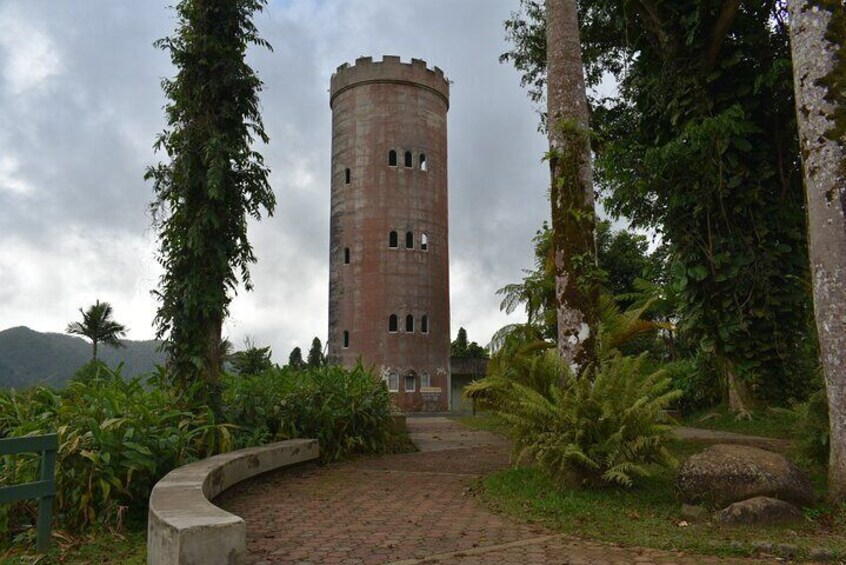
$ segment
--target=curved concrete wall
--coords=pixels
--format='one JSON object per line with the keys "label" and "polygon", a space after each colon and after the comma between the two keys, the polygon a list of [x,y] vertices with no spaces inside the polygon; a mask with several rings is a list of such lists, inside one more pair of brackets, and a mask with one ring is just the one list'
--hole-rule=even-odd
{"label": "curved concrete wall", "polygon": [[236,565],[244,562],[246,554],[246,525],[243,519],[212,504],[210,500],[233,485],[262,473],[290,465],[316,459],[319,454],[318,440],[302,439],[279,442],[265,446],[240,450],[205,459],[173,470],[158,482],[151,493],[148,519],[147,562],[151,565]]}

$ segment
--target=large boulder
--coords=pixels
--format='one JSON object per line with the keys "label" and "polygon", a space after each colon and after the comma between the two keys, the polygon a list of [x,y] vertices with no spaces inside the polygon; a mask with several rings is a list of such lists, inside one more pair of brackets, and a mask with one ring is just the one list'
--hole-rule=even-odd
{"label": "large boulder", "polygon": [[733,525],[756,525],[779,524],[802,521],[804,517],[803,513],[793,505],[785,501],[766,497],[755,497],[750,499],[734,503],[715,514],[715,519],[722,524]]}
{"label": "large boulder", "polygon": [[683,502],[691,504],[703,504],[715,508],[721,508],[733,503],[759,496],[771,497],[790,502],[799,506],[807,506],[813,502],[813,491],[811,482],[799,468],[780,454],[749,446],[721,444],[711,447],[689,458],[682,466],[676,478],[676,486]]}

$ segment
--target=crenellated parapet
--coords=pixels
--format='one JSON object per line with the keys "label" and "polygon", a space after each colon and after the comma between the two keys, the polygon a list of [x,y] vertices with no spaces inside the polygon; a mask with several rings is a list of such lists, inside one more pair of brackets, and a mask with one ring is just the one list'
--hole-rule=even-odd
{"label": "crenellated parapet", "polygon": [[373,61],[373,57],[359,57],[353,66],[345,63],[337,68],[336,72],[332,75],[330,85],[330,107],[333,107],[334,101],[339,94],[352,87],[364,84],[384,83],[389,84],[409,84],[421,87],[431,91],[440,96],[448,108],[449,104],[449,83],[441,69],[436,66],[430,69],[424,60],[412,59],[410,63],[403,63],[400,57],[385,55],[381,61]]}

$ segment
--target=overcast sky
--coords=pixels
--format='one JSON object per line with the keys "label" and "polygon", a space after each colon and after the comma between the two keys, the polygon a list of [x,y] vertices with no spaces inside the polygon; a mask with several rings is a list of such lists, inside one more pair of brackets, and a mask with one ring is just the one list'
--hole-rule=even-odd
{"label": "overcast sky", "polygon": [[[506,47],[502,23],[517,6],[518,0],[273,0],[255,22],[275,51],[252,49],[248,58],[266,85],[261,95],[263,120],[272,142],[263,151],[279,206],[274,217],[251,225],[249,236],[260,262],[252,268],[255,290],[235,297],[224,331],[238,348],[248,335],[259,345],[272,345],[276,362],[284,363],[295,344],[307,349],[314,335],[324,340],[327,332],[330,139],[329,79],[336,66],[363,56],[399,55],[407,62],[414,56],[442,68],[453,83],[448,117],[452,334],[464,325],[471,340],[485,344],[497,328],[520,317],[500,314],[495,289],[521,278],[521,269],[532,266],[531,238],[547,214],[548,169],[541,161],[546,141],[536,130],[538,118],[513,69],[496,61]],[[166,54],[153,48],[153,41],[174,31],[175,17],[166,0],[0,0],[0,329],[22,325],[41,331],[59,332],[96,298],[113,304],[116,319],[130,327],[129,339],[151,339],[156,303],[149,293],[158,282],[155,238],[147,208],[152,198],[151,184],[143,181],[145,167],[166,157],[152,153],[153,139],[165,124],[160,80],[175,73]]]}

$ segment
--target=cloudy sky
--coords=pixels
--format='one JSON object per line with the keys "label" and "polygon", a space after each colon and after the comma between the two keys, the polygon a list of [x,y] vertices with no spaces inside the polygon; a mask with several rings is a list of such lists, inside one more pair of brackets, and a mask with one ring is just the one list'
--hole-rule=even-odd
{"label": "cloudy sky", "polygon": [[[547,213],[547,169],[541,161],[546,142],[536,130],[537,116],[513,69],[496,61],[506,48],[502,23],[517,6],[518,0],[273,0],[255,22],[275,51],[252,50],[248,58],[266,85],[261,96],[264,122],[272,141],[264,152],[279,205],[274,217],[252,225],[249,233],[260,262],[252,268],[255,291],[237,295],[224,331],[238,347],[248,335],[257,345],[272,344],[275,359],[282,364],[295,344],[306,349],[315,335],[324,340],[327,330],[330,138],[329,79],[335,67],[363,55],[417,57],[442,68],[453,83],[449,116],[449,163],[452,332],[464,325],[471,339],[486,344],[493,332],[509,320],[499,312],[495,289],[520,278],[522,269],[531,266],[531,238]],[[145,167],[165,157],[152,152],[153,139],[165,124],[160,79],[175,74],[166,54],[151,47],[154,40],[172,32],[175,22],[170,0],[1,0],[0,5],[0,329],[22,325],[41,331],[61,332],[81,307],[100,299],[113,303],[116,319],[130,327],[129,339],[152,338],[156,303],[150,294],[160,276],[147,206],[152,197],[151,185],[143,180]]]}

